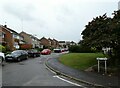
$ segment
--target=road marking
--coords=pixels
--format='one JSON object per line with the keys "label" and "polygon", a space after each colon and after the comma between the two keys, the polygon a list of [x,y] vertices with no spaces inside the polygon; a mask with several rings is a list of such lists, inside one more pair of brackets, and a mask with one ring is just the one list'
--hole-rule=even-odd
{"label": "road marking", "polygon": [[62,78],[56,75],[54,76],[52,77],[54,77],[64,81],[73,85],[78,86],[85,88],[87,87],[83,87],[83,86],[76,83],[74,83],[65,79]]}

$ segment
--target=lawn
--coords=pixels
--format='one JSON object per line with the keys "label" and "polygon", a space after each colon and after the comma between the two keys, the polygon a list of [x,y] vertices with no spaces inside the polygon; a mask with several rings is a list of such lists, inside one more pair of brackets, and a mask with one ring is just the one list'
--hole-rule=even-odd
{"label": "lawn", "polygon": [[81,70],[84,70],[91,66],[95,65],[96,63],[97,65],[97,61],[96,58],[99,57],[103,57],[105,56],[101,53],[68,53],[70,54],[65,54],[61,56],[60,55],[59,61],[65,65],[66,65],[73,68]]}

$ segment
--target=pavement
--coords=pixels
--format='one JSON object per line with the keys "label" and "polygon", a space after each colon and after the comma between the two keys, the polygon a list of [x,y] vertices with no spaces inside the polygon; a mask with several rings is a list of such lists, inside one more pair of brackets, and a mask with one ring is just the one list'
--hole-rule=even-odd
{"label": "pavement", "polygon": [[57,73],[58,75],[62,75],[70,78],[80,82],[85,83],[92,86],[99,87],[107,88],[111,88],[115,87],[116,88],[120,88],[119,82],[120,84],[120,79],[117,77],[102,75],[97,73],[84,71],[80,70],[82,71],[74,69],[73,69],[64,65],[59,62],[58,58],[60,56],[56,56],[58,57],[51,58],[48,59],[45,64],[47,67]]}

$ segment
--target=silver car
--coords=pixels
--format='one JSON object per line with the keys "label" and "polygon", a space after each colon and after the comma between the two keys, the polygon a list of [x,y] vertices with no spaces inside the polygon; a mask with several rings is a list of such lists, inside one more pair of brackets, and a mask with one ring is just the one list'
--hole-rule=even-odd
{"label": "silver car", "polygon": [[4,53],[0,52],[0,64],[2,64],[5,59],[5,57]]}

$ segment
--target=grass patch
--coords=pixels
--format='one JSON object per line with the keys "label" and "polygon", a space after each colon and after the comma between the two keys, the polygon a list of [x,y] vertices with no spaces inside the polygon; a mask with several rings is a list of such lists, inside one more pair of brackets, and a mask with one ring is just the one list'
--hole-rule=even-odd
{"label": "grass patch", "polygon": [[60,55],[59,61],[65,65],[66,65],[70,67],[80,70],[84,70],[91,66],[95,65],[96,63],[97,65],[97,61],[96,58],[99,57],[103,57],[105,56],[101,53],[68,53],[70,54],[65,54],[61,56]]}

